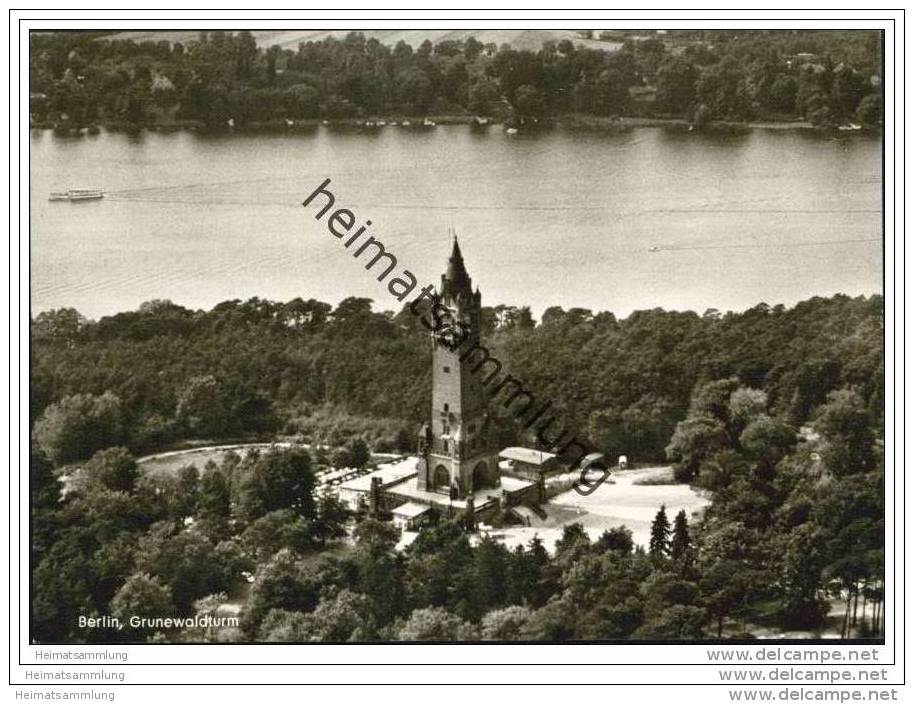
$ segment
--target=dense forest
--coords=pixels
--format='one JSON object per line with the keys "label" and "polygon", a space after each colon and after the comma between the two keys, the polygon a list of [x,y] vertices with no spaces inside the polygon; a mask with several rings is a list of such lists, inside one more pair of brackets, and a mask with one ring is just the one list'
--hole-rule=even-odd
{"label": "dense forest", "polygon": [[[60,464],[87,459],[94,451],[115,443],[142,452],[190,438],[212,439],[281,434],[336,445],[358,434],[377,451],[411,449],[417,428],[427,418],[431,391],[428,332],[407,308],[397,314],[373,311],[370,299],[348,298],[335,307],[318,301],[297,299],[284,303],[257,299],[226,301],[207,311],[193,311],[166,301],[150,301],[136,310],[89,322],[72,308],[43,312],[32,320],[31,411],[36,433],[52,460]],[[790,308],[761,304],[743,313],[639,311],[620,321],[612,313],[551,307],[535,322],[528,309],[502,306],[483,309],[483,337],[496,356],[539,398],[552,400],[561,423],[604,452],[630,454],[636,461],[662,460],[676,424],[686,417],[692,392],[699,383],[730,378],[765,393],[771,414],[798,428],[807,424],[830,392],[852,387],[862,400],[880,437],[883,423],[883,298],[835,298],[815,298]],[[505,419],[503,444],[535,441]]]}
{"label": "dense forest", "polygon": [[[32,636],[39,642],[144,639],[144,633],[89,631],[77,627],[78,615],[212,614],[237,594],[242,573],[253,573],[253,584],[239,604],[241,627],[235,632],[186,631],[186,640],[451,640],[690,639],[745,636],[750,623],[778,629],[815,629],[823,624],[829,599],[844,601],[841,636],[880,634],[884,623],[884,410],[883,299],[839,296],[809,300],[792,307],[760,305],[743,313],[639,311],[620,321],[610,313],[549,308],[537,323],[526,308],[485,308],[485,337],[513,373],[554,400],[562,418],[607,453],[625,452],[637,462],[670,458],[677,478],[709,491],[713,501],[700,520],[657,513],[648,550],[634,547],[629,530],[612,529],[593,542],[578,524],[567,525],[551,556],[539,539],[513,552],[489,538],[471,542],[457,519],[441,516],[404,551],[395,551],[398,529],[364,515],[353,516],[331,495],[315,490],[323,466],[369,462],[368,448],[411,450],[413,431],[429,410],[429,338],[412,313],[373,312],[367,299],[346,299],[335,308],[315,300],[225,302],[208,311],[192,311],[162,300],[92,323],[71,308],[41,313],[31,323]],[[272,438],[279,431],[330,446],[331,450],[271,450],[163,474],[141,473],[132,454],[179,440],[261,434]],[[533,442],[504,418],[502,439]],[[342,540],[354,520],[354,545]]]}
{"label": "dense forest", "polygon": [[362,118],[375,116],[468,115],[490,116],[516,124],[528,124],[566,115],[685,117],[698,125],[711,120],[808,120],[815,125],[834,126],[851,120],[870,127],[881,124],[883,64],[881,34],[868,31],[729,31],[677,30],[666,32],[605,32],[593,38],[605,41],[606,50],[578,46],[572,41],[548,42],[537,52],[483,44],[471,37],[464,41],[425,42],[414,48],[401,41],[392,48],[355,31],[344,38],[302,43],[296,49],[259,48],[251,32],[201,32],[197,41],[189,43],[114,41],[99,33],[71,32],[33,33],[30,37],[29,67],[31,124],[64,130],[101,125],[126,128],[153,125],[193,125],[225,128],[229,121],[237,128],[296,120]]}

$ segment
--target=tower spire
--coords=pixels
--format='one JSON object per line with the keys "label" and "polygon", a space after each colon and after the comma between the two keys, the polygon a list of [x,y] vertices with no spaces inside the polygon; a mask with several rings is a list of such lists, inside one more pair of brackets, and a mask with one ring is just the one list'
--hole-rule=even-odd
{"label": "tower spire", "polygon": [[448,265],[442,283],[442,292],[455,297],[461,292],[472,293],[472,286],[470,277],[466,269],[455,231],[452,231],[453,238],[452,251],[448,261]]}

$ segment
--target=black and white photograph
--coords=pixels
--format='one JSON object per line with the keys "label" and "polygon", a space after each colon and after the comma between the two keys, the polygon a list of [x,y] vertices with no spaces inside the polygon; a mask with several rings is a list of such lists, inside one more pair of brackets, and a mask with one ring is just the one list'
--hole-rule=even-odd
{"label": "black and white photograph", "polygon": [[886,230],[887,33],[864,22],[725,27],[671,22],[506,23],[350,22],[341,28],[291,21],[32,27],[23,33],[28,125],[21,127],[27,213],[22,396],[22,495],[28,506],[21,636],[28,646],[126,646],[337,644],[337,659],[358,645],[417,644],[482,648],[543,644],[654,646],[690,644],[883,646],[894,619],[887,482],[887,412],[887,306],[886,261],[896,234]]}

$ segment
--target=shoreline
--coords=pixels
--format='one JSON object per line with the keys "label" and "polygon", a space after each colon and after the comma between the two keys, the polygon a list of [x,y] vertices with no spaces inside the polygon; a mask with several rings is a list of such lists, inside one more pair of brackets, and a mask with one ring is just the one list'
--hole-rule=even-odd
{"label": "shoreline", "polygon": [[[192,132],[209,135],[273,133],[309,133],[321,128],[333,130],[357,130],[361,132],[376,132],[386,129],[425,131],[448,125],[464,125],[483,131],[493,128],[508,129],[504,120],[488,118],[486,124],[479,124],[473,115],[430,115],[425,117],[351,118],[329,120],[316,118],[254,122],[238,126],[208,126],[201,121],[185,120],[136,125],[120,123],[104,123],[87,127],[69,128],[45,124],[30,124],[29,129],[65,137],[97,136],[102,131],[113,133],[136,133],[144,131],[163,133]],[[520,133],[533,134],[559,127],[571,130],[621,132],[636,128],[665,128],[714,133],[726,132],[735,133],[759,130],[774,131],[806,131],[829,136],[882,135],[881,127],[848,129],[835,126],[816,126],[807,121],[799,120],[784,121],[764,120],[746,122],[725,120],[713,121],[701,126],[694,125],[684,118],[635,116],[612,117],[578,114],[569,114],[519,128]],[[422,124],[426,117],[434,124],[428,125]]]}

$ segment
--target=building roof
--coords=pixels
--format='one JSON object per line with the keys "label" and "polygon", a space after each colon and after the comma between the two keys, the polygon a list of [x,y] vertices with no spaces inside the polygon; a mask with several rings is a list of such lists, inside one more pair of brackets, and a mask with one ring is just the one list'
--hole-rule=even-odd
{"label": "building roof", "polygon": [[509,447],[504,449],[499,453],[499,457],[517,461],[532,465],[540,466],[556,458],[555,454],[534,449],[519,447]]}
{"label": "building roof", "polygon": [[412,502],[408,502],[394,509],[390,512],[396,516],[401,516],[409,519],[417,517],[431,510],[430,506],[420,504]]}
{"label": "building roof", "polygon": [[579,466],[582,468],[586,468],[598,463],[603,465],[607,465],[606,459],[603,453],[595,452],[587,455],[582,459]]}
{"label": "building roof", "polygon": [[535,511],[528,507],[521,504],[522,505],[512,506],[511,510],[520,517],[531,522],[538,521],[540,518]]}
{"label": "building roof", "polygon": [[380,465],[376,471],[350,480],[341,484],[339,488],[366,492],[370,491],[372,478],[377,477],[381,479],[381,487],[384,488],[398,483],[417,474],[418,457],[406,457],[401,460]]}
{"label": "building roof", "polygon": [[452,252],[448,260],[446,272],[442,277],[441,296],[447,299],[456,299],[462,294],[468,297],[473,296],[472,282],[465,265],[455,233],[453,243]]}
{"label": "building roof", "polygon": [[535,482],[516,478],[517,477],[502,476],[500,479],[500,489],[509,493],[509,494],[526,489],[534,485]]}

